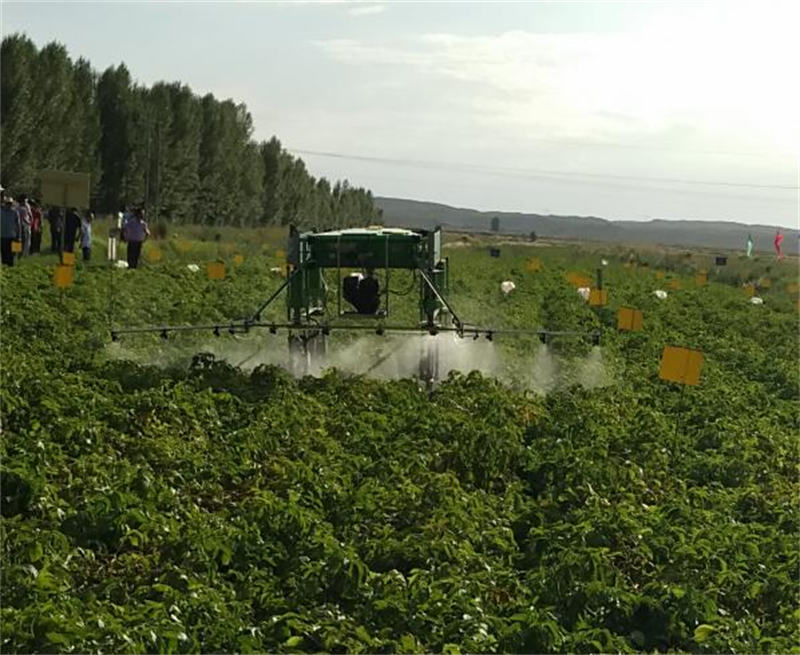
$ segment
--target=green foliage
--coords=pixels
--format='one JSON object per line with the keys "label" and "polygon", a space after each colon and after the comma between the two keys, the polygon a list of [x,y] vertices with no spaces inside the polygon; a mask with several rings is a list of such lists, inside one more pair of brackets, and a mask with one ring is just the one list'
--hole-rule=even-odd
{"label": "green foliage", "polygon": [[[50,270],[31,257],[2,272],[2,375],[0,634],[3,652],[390,652],[395,653],[560,652],[797,652],[798,631],[797,311],[782,289],[793,270],[773,270],[773,287],[763,306],[751,306],[739,290],[710,277],[710,285],[654,299],[655,276],[613,264],[604,271],[613,311],[623,303],[644,309],[645,329],[642,333],[605,332],[603,352],[614,368],[614,384],[594,390],[571,385],[542,397],[479,375],[454,374],[430,393],[411,380],[377,381],[336,373],[297,380],[272,365],[244,371],[203,351],[213,336],[187,342],[185,362],[156,337],[108,344],[110,270],[103,265],[77,266],[75,284],[61,295],[50,283]],[[490,259],[482,247],[449,249],[454,303],[468,319],[500,325],[584,329],[606,324],[563,279],[567,269],[590,273],[597,257],[575,248],[537,247],[544,271],[534,274],[524,270],[531,247],[504,247],[502,260]],[[114,274],[116,324],[207,322],[242,316],[280,283],[267,275],[275,261],[255,254],[222,282],[192,276],[166,245],[165,262]],[[706,356],[701,386],[682,390],[657,380],[658,357],[665,342],[700,347]],[[522,360],[532,344],[497,338],[497,347]],[[518,289],[504,298],[497,285],[512,278]],[[261,347],[283,349],[284,341],[266,335]],[[243,232],[243,249],[261,232]],[[563,347],[564,355],[581,355],[582,349]]]}

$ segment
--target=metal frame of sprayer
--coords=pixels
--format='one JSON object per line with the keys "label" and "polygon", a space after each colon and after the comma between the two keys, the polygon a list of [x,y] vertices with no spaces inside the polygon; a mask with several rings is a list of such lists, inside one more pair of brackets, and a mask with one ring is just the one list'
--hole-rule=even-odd
{"label": "metal frame of sprayer", "polygon": [[[449,288],[449,258],[442,256],[442,233],[440,228],[430,231],[380,227],[302,233],[290,225],[287,254],[286,279],[250,317],[230,322],[210,325],[170,326],[112,329],[110,338],[116,342],[122,334],[158,332],[165,340],[171,332],[210,330],[216,335],[246,333],[255,328],[268,328],[271,333],[287,330],[291,366],[295,374],[304,374],[324,359],[327,349],[326,337],[334,330],[354,331],[370,330],[379,335],[391,332],[427,333],[434,336],[441,332],[452,332],[463,338],[467,336],[477,339],[482,336],[489,340],[498,334],[537,334],[543,343],[560,336],[589,337],[596,346],[600,342],[601,332],[558,331],[539,329],[499,329],[474,326],[463,322],[447,299]],[[391,271],[399,269],[411,271],[419,283],[419,322],[415,325],[396,325],[387,322],[390,312]],[[439,350],[435,339],[423,341],[419,370],[419,377],[429,382],[439,378]],[[262,315],[286,291],[286,322],[262,321]],[[336,312],[332,316],[328,306],[329,292],[324,270],[335,270],[336,282]],[[363,274],[350,273],[343,277],[343,271],[366,270],[367,279],[373,279],[374,272],[383,271],[383,289],[373,282],[365,284]],[[354,305],[359,299],[352,294],[363,285],[369,291],[365,304],[360,308]],[[370,324],[354,323],[352,318],[371,319]],[[356,309],[343,308],[343,300]],[[598,277],[598,285],[602,289],[602,277]]]}

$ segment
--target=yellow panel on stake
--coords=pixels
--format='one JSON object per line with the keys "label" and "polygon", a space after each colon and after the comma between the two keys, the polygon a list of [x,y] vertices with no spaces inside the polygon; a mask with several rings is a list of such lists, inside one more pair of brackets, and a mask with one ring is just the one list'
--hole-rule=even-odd
{"label": "yellow panel on stake", "polygon": [[748,298],[752,298],[755,294],[755,285],[751,283],[749,283],[744,285],[743,290],[745,294]]}
{"label": "yellow panel on stake", "polygon": [[642,329],[643,319],[642,310],[627,307],[623,307],[619,310],[617,322],[619,330],[639,331]]}
{"label": "yellow panel on stake", "polygon": [[660,280],[664,279],[665,275],[664,271],[659,271],[656,271],[656,278]]}
{"label": "yellow panel on stake", "polygon": [[14,253],[21,253],[22,251],[22,242],[20,241],[15,240],[11,242],[11,252]]}
{"label": "yellow panel on stake", "polygon": [[680,290],[682,287],[680,280],[674,279],[669,282],[668,287],[673,290]]}
{"label": "yellow panel on stake", "polygon": [[603,289],[590,289],[589,302],[590,306],[605,306],[607,302],[607,290]]}
{"label": "yellow panel on stake", "polygon": [[759,287],[767,289],[771,288],[771,282],[770,278],[762,278],[759,282]]}
{"label": "yellow panel on stake", "polygon": [[659,372],[659,377],[664,380],[695,386],[699,384],[703,358],[703,354],[700,350],[671,346],[664,346]]}
{"label": "yellow panel on stake", "polygon": [[220,280],[225,278],[225,266],[224,262],[219,261],[215,262],[211,262],[207,264],[207,275],[209,279],[213,279]]}
{"label": "yellow panel on stake", "polygon": [[242,264],[244,261],[244,256],[240,254],[236,254],[233,259],[234,264],[238,266]]}
{"label": "yellow panel on stake", "polygon": [[74,268],[72,266],[59,264],[54,268],[53,282],[56,287],[61,288],[65,288],[71,285],[73,281]]}
{"label": "yellow panel on stake", "polygon": [[161,261],[162,257],[162,253],[160,249],[156,247],[148,250],[149,261],[154,263],[155,262]]}
{"label": "yellow panel on stake", "polygon": [[567,274],[566,278],[569,283],[576,287],[590,287],[592,283],[592,279],[574,271]]}
{"label": "yellow panel on stake", "polygon": [[695,284],[699,287],[703,287],[707,285],[707,273],[699,273],[695,275]]}
{"label": "yellow panel on stake", "polygon": [[89,206],[90,177],[89,173],[81,173],[62,171],[44,170],[39,173],[41,184],[41,201],[45,204],[67,207],[71,206],[85,208]]}
{"label": "yellow panel on stake", "polygon": [[542,261],[538,258],[529,258],[526,265],[528,271],[534,273],[539,271],[542,267]]}
{"label": "yellow panel on stake", "polygon": [[62,264],[69,266],[73,266],[75,263],[75,257],[74,253],[66,251],[62,253]]}
{"label": "yellow panel on stake", "polygon": [[800,284],[796,283],[792,283],[787,286],[787,291],[792,294],[797,294],[800,290]]}

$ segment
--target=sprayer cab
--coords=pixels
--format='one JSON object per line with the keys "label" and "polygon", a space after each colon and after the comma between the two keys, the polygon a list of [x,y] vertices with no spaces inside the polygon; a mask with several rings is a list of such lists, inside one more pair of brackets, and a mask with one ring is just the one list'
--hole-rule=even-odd
{"label": "sprayer cab", "polygon": [[350,316],[384,318],[390,316],[391,272],[398,269],[411,271],[419,278],[420,294],[420,321],[429,327],[434,328],[447,306],[447,260],[442,257],[441,229],[430,231],[380,227],[301,233],[292,227],[289,234],[288,261],[293,275],[288,296],[288,319],[299,326],[316,315],[331,316],[328,306],[328,285],[335,276],[336,319]]}

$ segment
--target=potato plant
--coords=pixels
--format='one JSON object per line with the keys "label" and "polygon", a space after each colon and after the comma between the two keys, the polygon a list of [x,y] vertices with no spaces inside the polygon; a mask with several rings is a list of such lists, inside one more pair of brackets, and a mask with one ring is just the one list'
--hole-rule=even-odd
{"label": "potato plant", "polygon": [[[269,275],[272,260],[256,253],[218,282],[185,269],[193,255],[172,253],[138,271],[110,271],[104,264],[78,265],[75,284],[62,292],[52,287],[49,257],[2,270],[2,479],[0,649],[10,653],[367,652],[800,653],[797,308],[785,287],[797,278],[796,263],[772,264],[772,287],[757,307],[700,253],[669,266],[685,286],[659,301],[655,272],[623,267],[629,251],[541,245],[506,247],[498,260],[476,246],[451,249],[453,300],[471,320],[509,326],[604,330],[602,354],[610,379],[594,389],[568,380],[543,396],[525,385],[526,368],[539,354],[537,339],[495,339],[518,382],[457,372],[430,391],[411,379],[379,381],[335,371],[297,380],[273,365],[242,368],[206,352],[212,337],[132,338],[110,345],[109,325],[222,321],[243,316],[281,282]],[[666,343],[700,348],[706,356],[700,386],[683,389],[658,379],[659,356]],[[591,310],[564,278],[571,269],[592,275],[601,255],[610,262],[604,271],[611,305],[601,312]],[[644,309],[644,331],[616,332],[613,315],[621,304]],[[578,363],[589,346],[568,342],[554,348],[555,355]],[[692,286],[693,269],[707,266],[709,286]],[[524,264],[534,250],[543,270],[529,273]],[[518,286],[507,298],[498,289],[505,278]],[[262,347],[282,349],[285,342],[276,336]]]}

